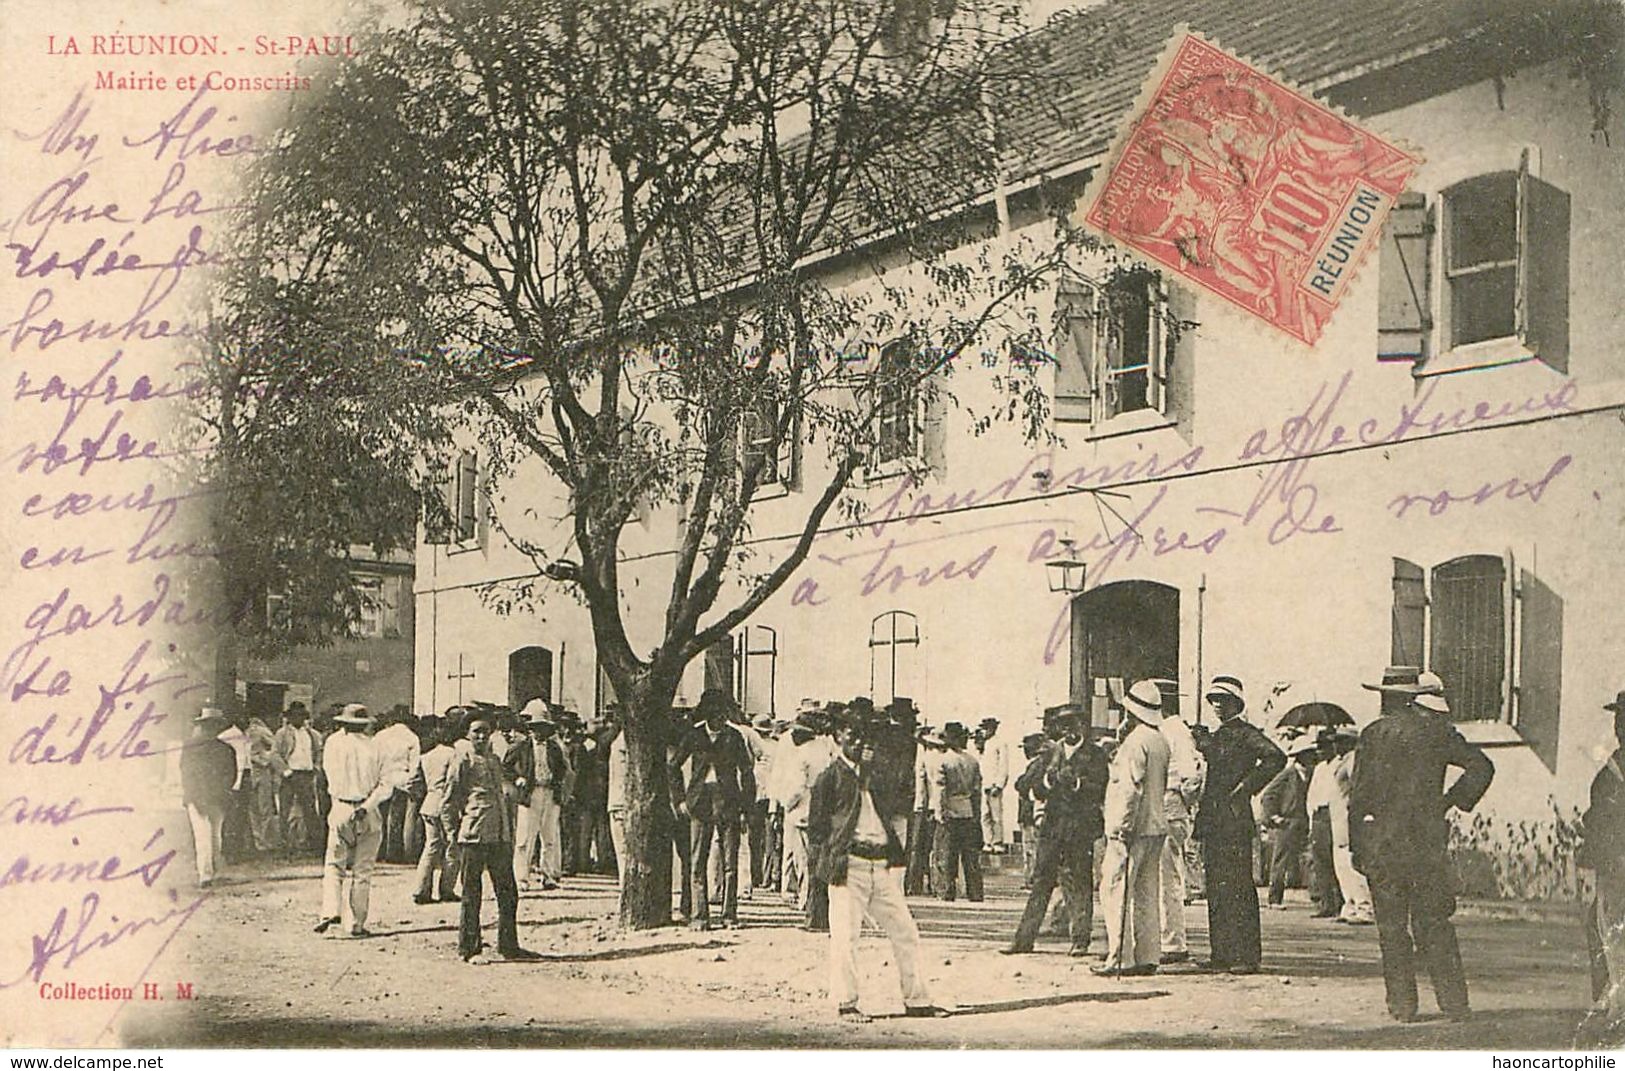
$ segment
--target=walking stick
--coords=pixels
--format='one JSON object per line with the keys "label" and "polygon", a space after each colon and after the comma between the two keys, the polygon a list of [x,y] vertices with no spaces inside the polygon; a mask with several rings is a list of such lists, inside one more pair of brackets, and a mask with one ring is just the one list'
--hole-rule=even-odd
{"label": "walking stick", "polygon": [[1124,968],[1124,950],[1129,940],[1128,925],[1134,873],[1132,853],[1129,846],[1130,842],[1126,837],[1123,842],[1125,851],[1125,868],[1124,883],[1120,921],[1118,956],[1118,978],[1121,979]]}

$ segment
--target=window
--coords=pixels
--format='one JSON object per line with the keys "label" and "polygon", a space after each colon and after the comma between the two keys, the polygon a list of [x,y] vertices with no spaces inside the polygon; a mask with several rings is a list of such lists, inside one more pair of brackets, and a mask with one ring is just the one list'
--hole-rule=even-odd
{"label": "window", "polygon": [[1055,332],[1056,382],[1055,407],[1058,420],[1098,424],[1122,415],[1137,412],[1167,413],[1167,384],[1176,338],[1169,324],[1169,292],[1157,274],[1133,269],[1103,285],[1077,278],[1063,283],[1058,293]]}
{"label": "window", "polygon": [[472,449],[459,454],[454,485],[454,536],[456,542],[466,543],[475,539],[478,527],[477,500],[478,466],[477,455]]}
{"label": "window", "polygon": [[917,618],[909,611],[893,610],[878,615],[872,621],[869,641],[870,659],[870,695],[877,706],[888,704],[897,696],[918,697],[915,678],[916,658],[921,640]]}
{"label": "window", "polygon": [[465,450],[458,455],[443,479],[426,481],[422,494],[425,543],[432,545],[469,544],[476,541],[480,534],[479,516],[478,457],[474,450]]}
{"label": "window", "polygon": [[1449,319],[1449,344],[1456,346],[1513,335],[1517,284],[1517,176],[1509,171],[1471,178],[1451,188],[1444,198],[1447,224],[1444,246],[1444,272]]}
{"label": "window", "polygon": [[760,459],[764,462],[757,488],[791,487],[795,482],[797,427],[795,420],[791,420],[776,448],[774,443],[782,413],[778,399],[767,386],[743,412],[741,422],[742,446],[742,463],[747,466]]}
{"label": "window", "polygon": [[1569,196],[1533,175],[1528,150],[1518,169],[1471,176],[1442,190],[1432,204],[1425,195],[1410,193],[1400,196],[1387,222],[1380,253],[1378,359],[1414,361],[1417,376],[1538,359],[1560,372],[1567,372]]}
{"label": "window", "polygon": [[1428,666],[1445,681],[1452,712],[1457,720],[1500,720],[1505,708],[1507,618],[1505,565],[1499,556],[1475,555],[1454,559],[1432,569],[1431,626]]}
{"label": "window", "polygon": [[366,638],[379,638],[385,635],[384,621],[385,603],[382,576],[356,576],[353,581],[359,602],[359,616],[356,626],[356,635]]}
{"label": "window", "polygon": [[1555,768],[1561,679],[1562,599],[1528,571],[1517,569],[1510,553],[1503,555],[1472,554],[1451,559],[1427,569],[1398,557],[1393,562],[1392,663],[1429,669],[1443,680],[1453,719],[1462,723],[1498,722],[1512,725],[1549,768]]}
{"label": "window", "polygon": [[887,346],[882,352],[879,373],[882,377],[876,401],[876,444],[874,461],[877,465],[918,457],[920,449],[920,388],[910,356],[911,351],[906,341],[898,341]]}
{"label": "window", "polygon": [[738,693],[735,697],[746,715],[776,714],[776,677],[778,646],[776,630],[766,625],[749,625],[736,636],[735,658],[737,667]]}

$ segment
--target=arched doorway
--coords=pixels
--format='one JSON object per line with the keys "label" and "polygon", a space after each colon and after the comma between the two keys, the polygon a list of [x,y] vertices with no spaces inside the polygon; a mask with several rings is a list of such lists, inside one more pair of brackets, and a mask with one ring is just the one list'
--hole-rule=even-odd
{"label": "arched doorway", "polygon": [[508,705],[515,711],[522,709],[525,703],[534,698],[540,698],[547,702],[552,699],[553,654],[548,649],[538,646],[528,646],[513,651],[508,657]]}
{"label": "arched doorway", "polygon": [[1173,586],[1145,580],[1126,580],[1103,585],[1075,597],[1071,604],[1071,699],[1090,710],[1093,725],[1112,726],[1116,719],[1107,717],[1108,697],[1120,697],[1122,689],[1141,679],[1177,680],[1179,669],[1179,590]]}

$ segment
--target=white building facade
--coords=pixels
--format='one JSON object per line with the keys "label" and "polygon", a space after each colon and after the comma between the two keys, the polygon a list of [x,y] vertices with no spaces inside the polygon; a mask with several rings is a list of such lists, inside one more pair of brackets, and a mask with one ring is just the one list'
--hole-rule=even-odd
{"label": "white building facade", "polygon": [[[801,698],[911,697],[931,724],[999,717],[1008,741],[1035,727],[1043,708],[1072,698],[1107,718],[1111,697],[1141,676],[1176,679],[1184,716],[1197,718],[1202,682],[1221,671],[1244,679],[1254,720],[1267,727],[1298,702],[1334,701],[1363,723],[1377,716],[1376,695],[1359,687],[1395,663],[1438,671],[1465,735],[1484,746],[1498,768],[1478,834],[1486,843],[1526,835],[1556,844],[1613,740],[1604,704],[1625,687],[1625,552],[1625,282],[1616,245],[1625,223],[1625,126],[1617,111],[1603,125],[1560,40],[1522,53],[1514,70],[1486,70],[1483,43],[1453,44],[1448,21],[1364,40],[1345,26],[1351,55],[1339,60],[1300,50],[1308,9],[1256,15],[1229,3],[1196,5],[1187,18],[1222,44],[1263,59],[1426,157],[1405,199],[1314,350],[1289,344],[1209,296],[1160,280],[1108,303],[1085,279],[1059,285],[1037,315],[1058,324],[1051,394],[1053,445],[1031,445],[1010,425],[972,426],[997,400],[993,368],[963,360],[944,382],[954,401],[899,427],[886,449],[922,453],[932,476],[921,485],[881,467],[867,475],[868,523],[829,527],[796,577],[716,656],[694,662],[678,701],[693,701],[708,683],[730,686],[749,710],[789,717]],[[565,514],[541,473],[507,480],[496,501],[486,502],[475,452],[460,465],[455,541],[417,548],[415,689],[420,712],[474,699],[515,705],[540,694],[587,714],[606,702],[585,610],[560,586],[539,582],[545,601],[513,596],[534,570],[484,513]],[[633,525],[624,540],[623,599],[634,646],[654,647],[664,610],[676,519],[657,513]],[[812,447],[783,458],[783,485],[754,508],[753,546],[764,568],[798,528],[825,462]],[[1100,148],[1044,145],[1009,173],[1084,176]],[[1083,594],[1051,594],[1045,572],[1070,537],[1087,569]],[[1011,178],[1005,217],[1014,233],[1039,222],[1025,179]],[[1104,97],[1144,78],[1151,53],[1099,77]],[[1154,48],[1161,34],[1136,23],[1145,5],[1105,4],[1088,18],[1122,18]],[[1561,894],[1562,877],[1500,882],[1513,895]]]}

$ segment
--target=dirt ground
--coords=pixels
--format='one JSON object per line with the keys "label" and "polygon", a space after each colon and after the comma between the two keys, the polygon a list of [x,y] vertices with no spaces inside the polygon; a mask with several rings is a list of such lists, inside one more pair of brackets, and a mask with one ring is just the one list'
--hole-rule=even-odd
{"label": "dirt ground", "polygon": [[[1458,917],[1458,924],[1476,1016],[1463,1025],[1436,1016],[1409,1026],[1393,1023],[1384,1010],[1375,930],[1312,920],[1304,902],[1264,914],[1265,973],[1250,977],[1210,976],[1189,968],[1166,968],[1154,978],[1106,981],[1066,954],[1065,938],[1045,938],[1033,956],[1001,956],[1025,899],[1014,874],[992,873],[985,903],[910,900],[925,941],[927,976],[939,1000],[957,1010],[948,1020],[905,1020],[887,943],[867,930],[859,952],[864,1008],[877,1018],[865,1025],[835,1023],[826,992],[828,936],[798,929],[799,919],[778,895],[759,891],[741,905],[742,929],[702,934],[675,927],[636,935],[616,932],[614,882],[600,878],[570,878],[560,890],[524,894],[520,906],[520,941],[545,956],[539,963],[468,965],[456,956],[457,905],[414,906],[408,867],[381,866],[374,883],[371,939],[315,936],[319,867],[313,862],[241,869],[218,887],[172,966],[176,978],[195,980],[196,1001],[130,1007],[121,1023],[124,1044],[165,1046],[666,1047],[1068,1047],[1561,1049],[1571,1047],[1589,995],[1581,933],[1572,922]],[[1200,902],[1186,908],[1194,955],[1206,950],[1206,911]],[[491,927],[496,912],[487,894],[485,921]],[[1434,1010],[1424,981],[1422,1009]],[[1095,949],[1106,943],[1097,918]]]}

